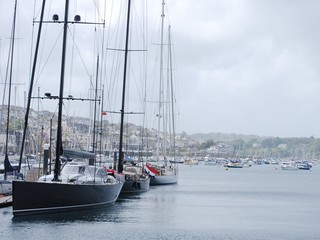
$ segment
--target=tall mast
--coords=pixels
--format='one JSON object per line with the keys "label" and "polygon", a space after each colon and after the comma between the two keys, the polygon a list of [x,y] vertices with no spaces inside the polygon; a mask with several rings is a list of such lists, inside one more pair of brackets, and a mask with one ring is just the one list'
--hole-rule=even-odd
{"label": "tall mast", "polygon": [[171,26],[169,26],[169,37],[168,35],[169,41],[169,69],[171,89],[171,106],[172,124],[172,133],[173,155],[173,159],[174,161],[176,157],[175,148],[175,124],[174,107],[174,93],[173,86],[172,63],[172,57],[171,40]]}
{"label": "tall mast", "polygon": [[61,155],[63,151],[62,144],[62,114],[63,100],[64,78],[65,66],[66,50],[67,36],[68,20],[69,0],[66,0],[65,5],[65,9],[64,28],[63,35],[62,56],[61,66],[60,85],[59,99],[58,112],[58,118],[56,146],[56,155],[54,173],[54,177],[53,181],[57,181],[59,180],[60,170],[60,155]]}
{"label": "tall mast", "polygon": [[102,150],[102,145],[103,129],[103,109],[104,105],[103,107],[104,90],[104,85],[102,85],[101,101],[100,122],[100,157],[99,164],[101,164],[101,159],[102,155],[101,157],[103,151]]}
{"label": "tall mast", "polygon": [[120,111],[121,113],[120,132],[119,149],[118,173],[123,171],[123,159],[122,157],[123,153],[122,149],[123,143],[123,134],[124,116],[125,98],[126,82],[127,68],[128,48],[129,38],[130,16],[131,0],[128,0],[127,20],[126,39],[125,46],[125,50],[124,69],[123,81],[122,98],[122,106]]}
{"label": "tall mast", "polygon": [[96,144],[96,135],[95,137],[96,129],[96,107],[97,103],[98,87],[98,79],[99,63],[99,55],[97,56],[97,60],[96,77],[95,89],[94,102],[94,110],[93,127],[93,135],[92,146],[92,150],[93,154],[95,152]]}
{"label": "tall mast", "polygon": [[163,93],[164,95],[163,88],[163,45],[164,45],[163,41],[163,37],[164,19],[165,15],[164,12],[164,8],[165,4],[164,0],[162,2],[161,27],[161,31],[160,50],[160,70],[159,89],[159,94],[158,119],[158,123],[157,142],[157,160],[161,159],[160,158],[160,132],[161,118],[164,117],[163,114],[164,116],[163,112],[161,112],[163,105]]}
{"label": "tall mast", "polygon": [[41,32],[42,28],[43,20],[45,5],[46,0],[43,0],[42,5],[40,20],[38,32],[34,58],[33,63],[32,71],[29,88],[27,105],[25,117],[24,127],[22,141],[21,145],[19,163],[18,172],[20,172],[22,160],[22,158],[24,150],[25,139],[28,122],[30,107],[34,81],[35,75],[36,66],[38,53],[40,41]]}
{"label": "tall mast", "polygon": [[11,47],[9,56],[10,55],[11,56],[10,63],[9,89],[8,99],[7,114],[6,133],[5,152],[5,167],[4,178],[6,181],[7,177],[7,171],[8,171],[7,167],[9,162],[8,155],[8,146],[9,128],[10,114],[11,96],[12,78],[13,66],[13,62],[14,46],[15,34],[16,16],[17,0],[15,0],[14,10],[13,25],[11,37],[11,42],[10,47]]}

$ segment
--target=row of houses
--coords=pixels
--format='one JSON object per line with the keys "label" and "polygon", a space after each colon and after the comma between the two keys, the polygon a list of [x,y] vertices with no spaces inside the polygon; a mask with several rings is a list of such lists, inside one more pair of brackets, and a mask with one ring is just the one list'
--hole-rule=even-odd
{"label": "row of houses", "polygon": [[[108,154],[119,148],[120,130],[119,124],[111,123],[106,120],[101,122],[97,121],[94,127],[92,122],[89,118],[77,117],[65,117],[62,123],[63,135],[63,146],[67,148],[81,149],[87,151],[94,150],[98,153]],[[29,154],[36,154],[42,151],[43,145],[51,142],[53,149],[55,144],[56,132],[56,128],[57,116],[49,111],[38,111],[30,110],[28,129],[28,134],[26,139],[25,152]],[[124,151],[131,155],[142,154],[152,155],[156,151],[157,145],[157,130],[144,128],[128,122],[125,126],[123,142]],[[18,154],[22,136],[25,110],[20,107],[11,107],[10,129],[9,133],[8,144],[10,154]],[[190,151],[190,147],[195,147],[201,144],[201,140],[195,139],[185,134],[175,134],[175,139],[176,154],[182,154]],[[168,156],[172,154],[173,138],[161,132],[159,135],[161,140],[160,150],[166,150]],[[0,152],[4,153],[6,138],[6,119],[3,119],[0,128]],[[6,108],[3,108],[2,116],[6,115]]]}

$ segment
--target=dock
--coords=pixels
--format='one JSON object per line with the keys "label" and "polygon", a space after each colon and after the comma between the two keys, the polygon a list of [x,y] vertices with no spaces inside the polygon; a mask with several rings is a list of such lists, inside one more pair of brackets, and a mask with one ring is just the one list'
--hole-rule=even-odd
{"label": "dock", "polygon": [[11,195],[4,196],[6,195],[4,195],[0,195],[0,208],[9,207],[7,206],[12,206],[13,202],[13,196]]}

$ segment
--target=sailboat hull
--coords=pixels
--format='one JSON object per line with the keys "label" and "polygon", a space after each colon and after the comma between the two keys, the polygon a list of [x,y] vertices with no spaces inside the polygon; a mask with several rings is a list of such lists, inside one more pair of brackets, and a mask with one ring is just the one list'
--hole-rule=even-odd
{"label": "sailboat hull", "polygon": [[35,214],[64,211],[69,210],[75,210],[103,205],[107,205],[115,203],[120,193],[123,183],[124,182],[119,182],[116,184],[106,185],[108,184],[94,185],[86,185],[62,183],[31,182],[21,181],[13,181],[13,214],[14,216]]}
{"label": "sailboat hull", "polygon": [[150,184],[151,186],[156,185],[160,185],[177,184],[178,180],[178,170],[176,167],[170,166],[156,165],[158,164],[152,165],[147,164],[146,166],[146,170],[150,175]]}
{"label": "sailboat hull", "polygon": [[152,176],[150,180],[150,184],[151,186],[158,185],[162,185],[177,184],[177,176],[175,175],[160,175],[162,176],[157,175],[156,176]]}
{"label": "sailboat hull", "polygon": [[12,193],[12,182],[10,181],[4,180],[0,180],[0,195],[11,195]]}
{"label": "sailboat hull", "polygon": [[150,187],[150,179],[149,177],[147,178],[142,178],[138,180],[126,180],[121,191],[121,195],[125,194],[129,194],[140,193],[149,191]]}

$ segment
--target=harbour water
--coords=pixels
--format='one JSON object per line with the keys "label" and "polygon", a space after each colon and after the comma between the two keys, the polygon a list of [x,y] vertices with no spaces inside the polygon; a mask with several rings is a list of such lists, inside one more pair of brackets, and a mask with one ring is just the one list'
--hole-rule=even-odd
{"label": "harbour water", "polygon": [[11,207],[0,209],[0,239],[8,240],[13,239],[65,239],[161,239],[215,239],[220,240],[231,239],[270,239],[289,240],[302,239],[306,240],[320,239],[320,166],[314,166],[311,171],[283,171],[276,165],[255,165],[249,168],[225,170],[223,166],[213,166],[203,165],[193,166],[180,165],[178,185],[158,186],[151,187],[149,192],[134,196],[120,198],[115,205],[91,210],[65,213],[63,214],[13,218]]}

